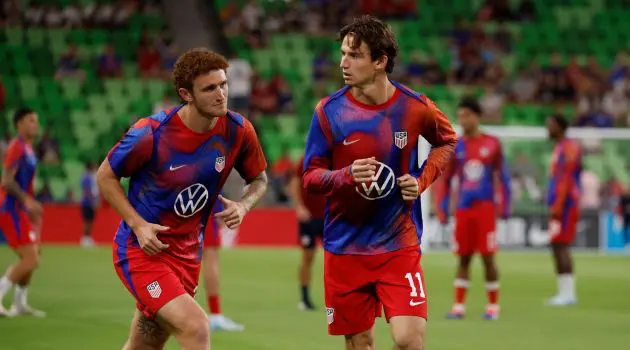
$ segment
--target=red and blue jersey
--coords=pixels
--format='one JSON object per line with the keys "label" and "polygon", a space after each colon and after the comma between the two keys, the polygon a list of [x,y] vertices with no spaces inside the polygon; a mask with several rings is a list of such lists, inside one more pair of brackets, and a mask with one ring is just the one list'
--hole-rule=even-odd
{"label": "red and blue jersey", "polygon": [[[113,148],[108,155],[109,162],[117,177],[130,177],[128,201],[147,222],[170,227],[159,235],[169,237],[169,253],[185,259],[199,258],[199,243],[202,239],[214,203],[233,167],[249,183],[266,169],[267,164],[252,124],[242,116],[230,111],[226,116],[219,118],[212,130],[202,133],[195,132],[186,127],[177,112],[182,106],[139,120]],[[122,221],[116,234],[115,241],[119,246],[138,246],[137,239],[126,222]]]}
{"label": "red and blue jersey", "polygon": [[[455,153],[444,175],[445,189],[442,194],[443,198],[440,203],[440,208],[444,217],[448,216],[452,180],[455,176],[460,181],[457,193],[457,209],[468,209],[480,202],[499,203],[498,213],[504,218],[509,216],[511,212],[511,204],[510,175],[504,157],[500,140],[496,137],[482,133],[474,137],[461,137],[456,146]],[[499,201],[496,200],[497,182],[499,183]]]}
{"label": "red and blue jersey", "polygon": [[580,180],[582,169],[582,150],[579,144],[574,140],[564,138],[554,146],[550,169],[550,178],[548,188],[548,192],[547,203],[552,213],[558,214],[567,210],[567,209],[579,206],[579,202],[581,194]]}
{"label": "red and blue jersey", "polygon": [[[420,244],[422,233],[422,216],[419,199],[405,202],[395,179],[407,173],[418,179],[420,191],[424,190],[442,173],[453,151],[456,140],[456,135],[446,116],[425,96],[392,81],[396,88],[395,93],[387,102],[379,105],[368,105],[356,100],[352,95],[348,86],[319,102],[316,108],[307,140],[305,152],[303,182],[308,192],[327,197],[324,233],[324,249],[335,254],[354,254],[371,255],[389,252]],[[373,182],[356,185],[350,172],[351,164],[358,159],[373,157],[379,162]],[[418,157],[418,140],[423,136],[433,147],[428,159],[420,167]]]}
{"label": "red and blue jersey", "polygon": [[[15,171],[15,180],[18,184],[20,189],[31,196],[33,196],[33,180],[35,175],[37,163],[37,159],[30,144],[26,143],[22,138],[18,137],[12,140],[9,145],[3,163],[4,171]],[[2,203],[2,210],[10,211],[15,213],[19,210],[25,210],[17,198],[2,188],[0,191],[0,199]]]}

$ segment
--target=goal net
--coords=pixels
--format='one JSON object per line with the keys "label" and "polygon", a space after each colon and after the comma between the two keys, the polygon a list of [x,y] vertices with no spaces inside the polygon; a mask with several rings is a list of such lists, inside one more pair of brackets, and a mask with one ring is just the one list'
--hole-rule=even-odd
{"label": "goal net", "polygon": [[[502,249],[544,247],[549,243],[547,211],[545,204],[550,163],[552,155],[553,145],[548,139],[546,129],[542,127],[489,126],[482,128],[484,132],[497,136],[501,139],[507,164],[511,178],[512,200],[513,215],[507,220],[497,220],[497,240]],[[583,193],[581,203],[581,219],[576,233],[575,246],[581,248],[602,248],[613,243],[615,236],[612,231],[619,223],[612,210],[616,203],[616,196],[621,188],[630,185],[630,129],[569,128],[568,136],[579,141],[584,150],[583,167],[581,182]],[[452,215],[447,226],[440,225],[434,214],[442,186],[439,179],[423,196],[423,215],[425,219],[423,243],[425,249],[450,249],[454,222]],[[419,144],[420,154],[425,158],[429,151],[429,145],[424,140]]]}

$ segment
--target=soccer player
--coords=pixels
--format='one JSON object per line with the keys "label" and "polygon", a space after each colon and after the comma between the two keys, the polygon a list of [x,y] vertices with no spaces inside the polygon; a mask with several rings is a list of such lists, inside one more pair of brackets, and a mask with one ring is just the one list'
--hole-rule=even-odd
{"label": "soccer player", "polygon": [[[27,300],[27,289],[33,274],[40,262],[40,257],[38,245],[38,236],[33,228],[41,223],[42,205],[34,198],[33,189],[33,180],[36,168],[37,160],[32,148],[33,143],[39,131],[39,125],[37,113],[27,107],[15,111],[13,122],[17,131],[17,137],[10,142],[3,164],[3,168],[0,193],[0,235],[4,236],[9,245],[19,257],[19,261],[8,268],[5,274],[0,280],[0,317],[8,317],[20,315],[45,316],[42,311],[36,310],[29,306]],[[9,311],[5,309],[2,302],[5,296],[14,285],[15,287],[13,303]]]}
{"label": "soccer player", "polygon": [[[419,195],[440,176],[453,153],[457,137],[446,116],[427,97],[387,78],[393,70],[398,47],[390,27],[374,17],[362,16],[340,30],[341,54],[340,66],[346,86],[317,104],[307,140],[304,164],[304,185],[309,193],[326,196],[327,204],[324,231],[324,272],[325,300],[329,335],[345,335],[346,349],[371,349],[374,344],[372,328],[384,306],[386,320],[390,323],[396,349],[414,350],[423,349],[427,314],[427,298],[421,266],[420,240],[423,231]],[[423,136],[433,147],[422,167],[418,166],[418,140]]]}
{"label": "soccer player", "polygon": [[[173,70],[174,88],[183,104],[176,107],[139,120],[112,149],[98,170],[97,181],[102,195],[123,218],[114,239],[113,258],[118,276],[137,302],[137,308],[124,349],[161,349],[171,333],[183,349],[209,349],[209,323],[206,313],[194,300],[201,267],[203,233],[217,197],[223,204],[225,209],[215,215],[230,228],[238,227],[246,214],[255,206],[267,187],[266,162],[252,124],[246,118],[227,109],[228,86],[226,77],[227,61],[223,56],[205,49],[194,49],[186,52],[178,58]],[[232,201],[218,194],[233,167],[237,170],[250,186],[239,201]],[[130,177],[129,193],[126,197],[120,184],[120,177]]]}
{"label": "soccer player", "polygon": [[310,194],[305,191],[302,179],[304,157],[302,157],[299,162],[289,184],[289,193],[294,202],[297,217],[299,224],[299,239],[302,249],[302,256],[299,268],[299,279],[301,299],[298,305],[299,309],[305,311],[312,311],[316,309],[310,297],[310,290],[311,272],[315,254],[315,250],[317,243],[317,239],[323,237],[324,221],[326,201],[325,197]]}
{"label": "soccer player", "polygon": [[[478,102],[472,98],[465,98],[460,103],[457,111],[458,121],[463,130],[463,136],[458,141],[453,158],[444,176],[446,190],[444,192],[438,215],[443,223],[446,223],[449,213],[449,202],[452,178],[457,176],[459,183],[457,198],[457,209],[455,217],[454,252],[459,256],[459,260],[455,282],[455,302],[447,318],[460,319],[465,316],[465,299],[469,284],[469,273],[471,260],[475,253],[480,253],[484,267],[488,301],[483,318],[489,320],[498,320],[500,310],[498,302],[499,292],[498,272],[494,257],[497,247],[495,228],[497,215],[507,219],[510,213],[510,178],[504,159],[501,144],[498,138],[481,132],[479,127],[482,111]],[[498,209],[495,203],[495,183],[497,179],[500,184],[501,204]]]}
{"label": "soccer player", "polygon": [[95,210],[98,203],[98,187],[96,184],[96,173],[94,165],[89,162],[86,165],[86,170],[81,179],[82,198],[81,199],[81,212],[84,224],[84,230],[80,245],[86,248],[93,247],[95,243],[92,237],[92,225],[95,215]]}
{"label": "soccer player", "polygon": [[213,217],[209,220],[204,238],[203,269],[203,273],[209,313],[209,319],[211,330],[240,331],[244,331],[244,326],[235,322],[222,314],[220,300],[220,273],[219,250],[221,246],[221,232],[225,226],[221,221],[214,216],[218,213],[224,210],[223,203],[217,200],[212,211]]}
{"label": "soccer player", "polygon": [[619,201],[619,212],[622,218],[623,227],[622,231],[623,237],[623,243],[626,251],[630,252],[630,185],[623,192],[620,196]]}
{"label": "soccer player", "polygon": [[564,116],[558,114],[550,116],[546,122],[549,138],[555,143],[550,168],[550,180],[548,190],[548,198],[547,202],[550,214],[549,231],[557,276],[558,288],[558,293],[547,301],[549,305],[558,306],[564,306],[577,303],[570,246],[573,242],[580,214],[579,207],[581,192],[580,180],[582,168],[582,151],[580,146],[577,142],[566,137],[566,132],[568,128],[568,121]]}

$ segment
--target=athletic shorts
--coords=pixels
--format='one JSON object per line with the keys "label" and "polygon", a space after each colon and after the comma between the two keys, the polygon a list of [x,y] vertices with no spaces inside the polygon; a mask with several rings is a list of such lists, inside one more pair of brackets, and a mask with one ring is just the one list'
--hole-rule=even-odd
{"label": "athletic shorts", "polygon": [[37,236],[34,230],[26,212],[21,210],[16,211],[0,210],[0,235],[3,235],[9,246],[14,249],[31,244],[37,243]]}
{"label": "athletic shorts", "polygon": [[457,210],[455,217],[455,227],[453,245],[453,250],[458,256],[470,255],[477,253],[484,255],[492,255],[498,250],[496,235],[496,213],[495,204],[491,202],[483,202],[481,203],[476,203],[473,207],[464,209]]}
{"label": "athletic shorts", "polygon": [[222,244],[221,234],[219,226],[216,222],[214,218],[209,218],[208,223],[204,237],[203,244],[204,248],[220,248]]}
{"label": "athletic shorts", "polygon": [[299,222],[299,238],[302,248],[307,249],[312,249],[316,246],[318,237],[320,240],[323,236],[324,223],[324,219],[316,219],[314,218],[306,222]]}
{"label": "athletic shorts", "polygon": [[200,260],[184,260],[163,252],[150,256],[138,247],[122,246],[114,242],[113,247],[113,257],[116,272],[123,284],[136,300],[137,309],[147,317],[153,318],[162,307],[175,298],[186,293],[194,297],[197,289],[201,265]]}
{"label": "athletic shorts", "polygon": [[347,335],[366,331],[374,325],[375,318],[381,316],[381,312],[384,308],[387,321],[394,316],[415,316],[427,319],[427,297],[421,265],[421,254],[419,246],[403,248],[397,251],[374,255],[336,255],[326,251],[324,261],[324,278],[326,311],[329,335]]}
{"label": "athletic shorts", "polygon": [[551,244],[562,244],[571,245],[574,240],[578,223],[580,218],[579,208],[575,207],[571,207],[564,211],[562,220],[558,220],[550,219],[548,231],[551,237]]}
{"label": "athletic shorts", "polygon": [[93,221],[95,216],[95,212],[94,207],[90,206],[81,206],[81,210],[82,218],[86,221]]}

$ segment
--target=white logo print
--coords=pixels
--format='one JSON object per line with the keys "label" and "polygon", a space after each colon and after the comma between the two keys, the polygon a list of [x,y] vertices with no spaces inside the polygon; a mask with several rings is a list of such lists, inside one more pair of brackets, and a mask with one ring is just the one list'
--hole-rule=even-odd
{"label": "white logo print", "polygon": [[394,135],[394,139],[396,147],[400,148],[398,149],[403,149],[407,144],[407,133],[406,131],[402,131],[400,132],[395,132]]}
{"label": "white logo print", "polygon": [[170,171],[174,171],[181,168],[185,167],[187,165],[183,164],[185,165],[173,166],[172,164],[169,168]]}
{"label": "white logo print", "polygon": [[426,302],[424,301],[416,302],[412,300],[411,299],[409,305],[413,307],[416,306],[420,305]]}
{"label": "white logo print", "polygon": [[484,167],[482,162],[476,159],[472,159],[464,164],[463,170],[466,178],[471,181],[479,181],[483,175]]}
{"label": "white logo print", "polygon": [[344,139],[343,144],[344,145],[350,145],[355,143],[359,141],[361,139],[357,139],[355,140],[349,141],[346,139]]}
{"label": "white logo print", "polygon": [[174,209],[177,215],[186,218],[192,216],[203,208],[207,202],[209,196],[206,187],[201,184],[196,183],[183,190],[178,194],[174,204]]}
{"label": "white logo print", "polygon": [[158,282],[156,281],[154,281],[146,287],[147,290],[152,298],[157,299],[159,298],[162,292],[161,288]]}
{"label": "white logo print", "polygon": [[393,170],[386,164],[378,162],[377,171],[371,183],[361,183],[360,186],[355,187],[356,191],[364,198],[370,200],[376,200],[388,196],[393,189],[395,184],[395,176]]}

